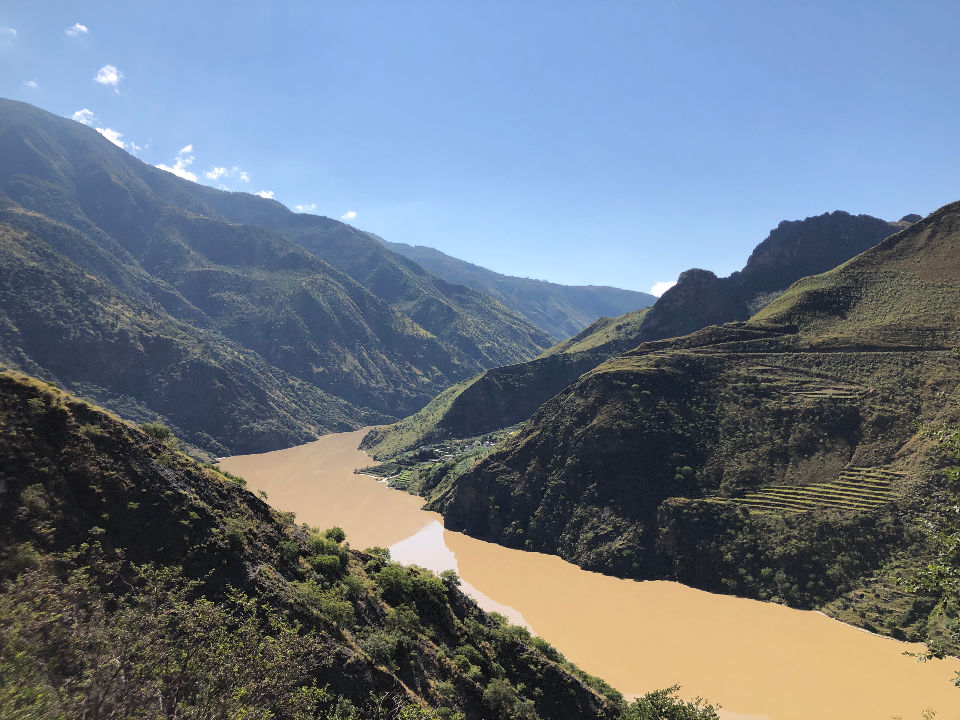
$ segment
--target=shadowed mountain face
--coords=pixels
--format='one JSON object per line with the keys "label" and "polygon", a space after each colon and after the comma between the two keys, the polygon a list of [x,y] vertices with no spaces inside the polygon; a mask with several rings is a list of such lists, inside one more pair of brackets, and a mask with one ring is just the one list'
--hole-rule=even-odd
{"label": "shadowed mountain face", "polygon": [[452,257],[432,248],[382,241],[391,250],[413,260],[431,272],[450,282],[467,286],[487,293],[544,331],[556,341],[565,339],[581,331],[600,316],[614,317],[652,305],[656,299],[652,294],[603,286],[568,286],[532,279],[507,276]]}
{"label": "shadowed mountain face", "polygon": [[226,193],[185,181],[134,159],[89,128],[21,103],[0,100],[0,355],[9,364],[54,379],[140,421],[160,417],[176,427],[185,440],[216,452],[260,451],[306,441],[323,432],[377,422],[415,411],[444,387],[492,366],[529,358],[550,344],[546,335],[479,292],[446,283],[347,225],[324,218],[293,214],[275,202],[240,193]]}
{"label": "shadowed mountain face", "polygon": [[684,335],[711,325],[744,320],[801,277],[827,270],[873,246],[892,233],[911,224],[905,219],[895,224],[865,215],[855,216],[839,211],[799,221],[784,221],[754,249],[744,269],[724,279],[707,270],[693,269],[681,274],[676,285],[665,293],[652,307],[612,319],[604,317],[574,337],[548,350],[540,359],[491,370],[461,385],[458,393],[445,393],[416,415],[393,426],[372,432],[364,444],[376,456],[386,456],[417,444],[452,437],[469,437],[505,427],[529,418],[533,411],[584,373],[609,358],[645,342]]}
{"label": "shadowed mountain face", "polygon": [[[672,578],[702,587],[810,607],[835,599],[896,558],[916,564],[925,552],[910,529],[922,496],[936,494],[941,474],[931,471],[937,460],[917,437],[916,420],[957,423],[956,393],[960,384],[956,349],[960,341],[960,203],[945,207],[831,271],[802,279],[749,321],[704,329],[684,337],[647,343],[602,363],[544,404],[524,426],[486,458],[448,484],[428,506],[444,513],[447,527],[508,545],[558,554],[589,569],[637,578]],[[887,630],[901,632],[933,605],[903,611]],[[718,281],[695,275],[686,284],[715,287]]]}
{"label": "shadowed mountain face", "polygon": [[530,356],[535,349],[544,349],[552,343],[549,336],[521,318],[517,311],[506,308],[486,294],[462,285],[448,282],[406,258],[387,249],[379,238],[333,219],[305,214],[294,214],[278,203],[271,201],[264,204],[250,202],[251,196],[240,193],[223,193],[202,187],[198,189],[212,208],[233,222],[252,224],[278,232],[352,278],[445,343],[459,350],[478,365],[488,367],[511,363]]}

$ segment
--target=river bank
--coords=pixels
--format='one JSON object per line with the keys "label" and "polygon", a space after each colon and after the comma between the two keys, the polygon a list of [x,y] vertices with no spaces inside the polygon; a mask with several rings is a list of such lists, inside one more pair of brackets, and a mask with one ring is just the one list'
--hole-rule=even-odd
{"label": "river bank", "polygon": [[626,694],[634,695],[679,683],[685,697],[700,695],[723,706],[725,720],[786,720],[919,717],[929,707],[951,720],[960,717],[960,692],[950,681],[960,662],[954,659],[920,664],[903,653],[923,648],[863,632],[818,613],[758,601],[708,593],[666,581],[637,582],[587,572],[557,557],[505,548],[443,529],[441,516],[420,509],[421,500],[354,471],[372,462],[357,446],[365,430],[326,436],[311,444],[265,454],[225,458],[220,466],[247,479],[251,491],[265,491],[275,508],[296,512],[298,520],[322,527],[340,525],[354,548],[389,547],[395,559],[436,570],[457,569],[467,589],[485,609],[501,612],[517,623],[525,624],[589,673],[599,675]]}

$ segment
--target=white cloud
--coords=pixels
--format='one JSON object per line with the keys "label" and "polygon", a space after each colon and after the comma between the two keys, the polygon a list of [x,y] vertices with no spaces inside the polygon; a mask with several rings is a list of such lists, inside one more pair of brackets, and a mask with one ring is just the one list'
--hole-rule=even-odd
{"label": "white cloud", "polygon": [[37,82],[33,80],[29,80],[24,82],[24,85],[29,88],[34,89],[38,88],[39,86]]}
{"label": "white cloud", "polygon": [[9,27],[0,27],[0,36],[5,36],[9,39],[13,39],[17,38],[18,34],[17,30],[13,28]]}
{"label": "white cloud", "polygon": [[125,143],[120,138],[122,137],[122,133],[116,131],[109,128],[103,128],[97,127],[96,130],[108,140],[112,143],[121,148],[125,148]]}
{"label": "white cloud", "polygon": [[254,194],[262,198],[269,199],[274,199],[274,191],[270,190],[262,190]]}
{"label": "white cloud", "polygon": [[71,118],[75,121],[85,125],[92,125],[95,119],[94,113],[90,110],[86,108],[74,112]]}
{"label": "white cloud", "polygon": [[83,34],[87,34],[89,31],[87,27],[78,22],[72,26],[65,29],[64,31],[68,36],[72,37],[76,37]]}
{"label": "white cloud", "polygon": [[295,210],[300,213],[311,213],[316,211],[317,207],[316,203],[310,203],[308,204],[299,204],[294,206]]}
{"label": "white cloud", "polygon": [[125,76],[114,66],[109,64],[102,67],[94,78],[97,83],[114,87],[116,89],[120,81]]}
{"label": "white cloud", "polygon": [[[212,165],[209,170],[203,173],[204,178],[211,181],[235,180],[239,179],[245,182],[249,182],[249,174],[237,166],[229,167]],[[233,191],[233,190],[221,181],[217,186],[221,190]],[[192,151],[192,145],[183,148],[182,152],[188,152]]]}
{"label": "white cloud", "polygon": [[186,169],[192,159],[192,158],[185,162],[185,159],[178,157],[173,166],[169,166],[162,163],[156,165],[155,167],[169,172],[177,176],[196,183],[198,175]]}
{"label": "white cloud", "polygon": [[662,281],[654,284],[649,292],[657,297],[660,297],[669,289],[676,285],[676,281]]}
{"label": "white cloud", "polygon": [[193,150],[193,144],[188,144],[179,150],[172,166],[161,163],[156,165],[156,167],[171,173],[179,177],[193,182],[197,182],[197,175],[191,171],[187,169],[194,161],[194,157],[190,154]]}
{"label": "white cloud", "polygon": [[350,210],[340,216],[342,220],[351,220],[357,217],[357,212]]}

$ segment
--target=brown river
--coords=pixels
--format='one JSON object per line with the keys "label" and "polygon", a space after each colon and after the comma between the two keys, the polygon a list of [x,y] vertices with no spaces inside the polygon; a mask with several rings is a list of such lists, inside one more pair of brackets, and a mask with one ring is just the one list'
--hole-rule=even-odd
{"label": "brown river", "polygon": [[487,609],[500,612],[546,639],[572,661],[631,696],[679,683],[684,697],[701,696],[722,707],[723,720],[822,720],[887,719],[920,720],[926,710],[935,710],[937,720],[960,720],[960,691],[951,681],[960,664],[956,659],[919,663],[903,653],[923,648],[874,635],[813,612],[793,610],[779,605],[703,592],[674,582],[636,582],[590,573],[553,556],[508,549],[444,529],[440,515],[421,510],[422,499],[390,488],[375,478],[352,472],[373,463],[357,446],[366,431],[328,435],[308,445],[262,454],[222,459],[221,467],[246,479],[251,490],[265,490],[273,507],[296,513],[298,520],[323,528],[339,524],[353,547],[388,546],[394,559],[436,570],[457,569],[465,590]]}

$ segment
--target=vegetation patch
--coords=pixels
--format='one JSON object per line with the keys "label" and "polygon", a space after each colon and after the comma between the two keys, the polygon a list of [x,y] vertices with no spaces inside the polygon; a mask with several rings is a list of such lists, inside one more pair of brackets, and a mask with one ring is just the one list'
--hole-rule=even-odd
{"label": "vegetation patch", "polygon": [[843,471],[835,481],[801,486],[769,486],[761,490],[732,500],[755,512],[803,512],[816,508],[833,508],[855,512],[871,511],[896,500],[895,483],[903,478],[903,473],[881,468],[852,467]]}

